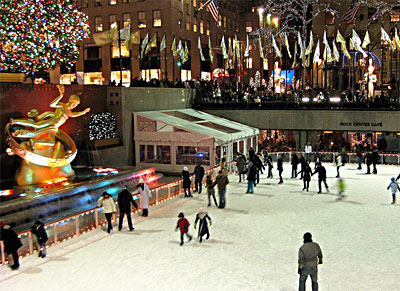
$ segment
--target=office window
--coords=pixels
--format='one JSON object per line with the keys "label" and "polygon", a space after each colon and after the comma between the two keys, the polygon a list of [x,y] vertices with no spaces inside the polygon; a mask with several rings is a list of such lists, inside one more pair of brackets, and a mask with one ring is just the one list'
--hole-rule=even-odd
{"label": "office window", "polygon": [[190,5],[190,0],[186,0],[185,3],[188,5]]}
{"label": "office window", "polygon": [[113,14],[111,15],[109,15],[109,18],[110,28],[116,27],[114,26],[117,25],[117,16]]}
{"label": "office window", "polygon": [[220,13],[218,16],[218,23],[219,27],[222,27],[222,16]]}
{"label": "office window", "polygon": [[138,13],[138,28],[146,28],[146,19],[145,12],[143,11],[139,12]]}
{"label": "office window", "polygon": [[223,27],[226,28],[227,26],[227,21],[226,16],[223,16]]}
{"label": "office window", "polygon": [[153,10],[153,27],[161,27],[162,25],[161,14],[161,10]]}
{"label": "office window", "polygon": [[206,34],[209,35],[210,35],[210,21],[207,21],[206,24]]}
{"label": "office window", "polygon": [[328,25],[334,25],[335,23],[335,17],[334,13],[330,12],[325,12],[325,24]]}
{"label": "office window", "polygon": [[81,3],[81,8],[87,8],[88,6],[88,0],[82,0]]}
{"label": "office window", "polygon": [[116,5],[117,4],[117,0],[109,0],[109,5]]}
{"label": "office window", "polygon": [[390,16],[390,19],[392,23],[396,22],[400,22],[400,7],[394,7],[396,8],[392,9]]}
{"label": "office window", "polygon": [[193,32],[197,32],[197,19],[195,18],[193,18]]}
{"label": "office window", "polygon": [[191,15],[187,14],[186,19],[186,30],[190,30],[191,26],[190,21],[190,16]]}
{"label": "office window", "polygon": [[252,58],[247,58],[246,60],[247,68],[250,69],[252,68]]}
{"label": "office window", "polygon": [[227,27],[230,31],[231,29],[231,22],[229,17],[227,20]]}
{"label": "office window", "polygon": [[93,6],[98,7],[102,6],[102,0],[95,0],[95,5]]}
{"label": "office window", "polygon": [[95,30],[96,32],[100,32],[103,31],[103,27],[102,18],[101,16],[97,16],[96,18],[95,16]]}
{"label": "office window", "polygon": [[204,22],[202,18],[200,21],[200,33],[203,34],[204,32]]}
{"label": "office window", "polygon": [[376,23],[377,21],[377,17],[376,12],[378,11],[374,8],[368,8],[368,19],[370,23]]}
{"label": "office window", "polygon": [[180,11],[179,14],[178,25],[181,30],[182,28],[183,16],[183,12]]}
{"label": "office window", "polygon": [[131,22],[131,20],[130,13],[124,13],[123,16],[123,23],[124,27],[127,27]]}
{"label": "office window", "polygon": [[193,7],[197,7],[197,0],[193,0]]}
{"label": "office window", "polygon": [[130,0],[122,0],[122,3],[130,3]]}
{"label": "office window", "polygon": [[247,21],[246,24],[246,31],[247,33],[252,32],[252,25],[250,21]]}

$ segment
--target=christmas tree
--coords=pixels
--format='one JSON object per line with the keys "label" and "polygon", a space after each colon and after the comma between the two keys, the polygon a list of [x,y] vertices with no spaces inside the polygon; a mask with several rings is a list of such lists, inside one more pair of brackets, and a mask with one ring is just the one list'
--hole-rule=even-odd
{"label": "christmas tree", "polygon": [[73,63],[77,60],[79,53],[77,43],[89,35],[89,22],[88,18],[85,14],[78,10],[74,0],[9,0],[7,1],[0,1],[0,72],[20,72],[31,73],[53,69],[61,65],[68,67],[72,67]]}

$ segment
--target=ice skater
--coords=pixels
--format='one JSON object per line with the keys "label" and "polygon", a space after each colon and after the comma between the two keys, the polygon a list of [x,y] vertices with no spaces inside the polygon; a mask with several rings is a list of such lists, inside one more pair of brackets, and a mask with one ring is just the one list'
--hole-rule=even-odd
{"label": "ice skater", "polygon": [[297,176],[297,168],[299,163],[299,159],[295,152],[293,150],[292,159],[291,157],[292,173],[291,178],[296,178]]}
{"label": "ice skater", "polygon": [[37,220],[31,228],[31,232],[35,235],[36,235],[37,241],[39,248],[39,252],[38,257],[43,258],[45,258],[47,254],[46,245],[47,239],[48,241],[48,236],[44,225],[41,221]]}
{"label": "ice skater", "polygon": [[301,167],[301,172],[300,179],[303,179],[303,175],[304,171],[303,173],[306,163],[306,161],[303,155],[301,154],[300,153],[299,163]]}
{"label": "ice skater", "polygon": [[189,243],[192,239],[192,235],[190,235],[188,231],[189,229],[190,224],[188,220],[184,217],[184,213],[182,212],[180,212],[178,216],[178,218],[179,218],[177,223],[176,230],[180,229],[180,238],[181,242],[180,245],[181,247],[184,243],[184,235],[186,235],[187,236],[189,240],[188,241]]}
{"label": "ice skater", "polygon": [[120,232],[122,230],[123,220],[126,213],[129,229],[131,231],[135,230],[134,229],[132,222],[131,215],[131,204],[137,209],[138,207],[131,194],[128,190],[126,184],[125,187],[119,194],[118,197],[118,206],[120,210],[119,222],[119,226],[118,228]]}
{"label": "ice skater", "polygon": [[256,178],[256,172],[257,172],[256,168],[251,161],[248,166],[247,174],[248,186],[246,193],[253,194],[254,190],[254,185]]}
{"label": "ice skater", "polygon": [[218,173],[218,174],[213,185],[215,186],[216,185],[218,186],[219,204],[218,208],[221,209],[225,208],[226,202],[226,188],[229,182],[229,180],[227,176],[221,169]]}
{"label": "ice skater", "polygon": [[299,291],[305,291],[305,288],[307,277],[310,276],[312,281],[312,291],[318,291],[318,264],[322,264],[323,257],[322,252],[320,246],[316,243],[312,241],[312,234],[308,232],[303,235],[303,240],[304,244],[300,248],[298,254],[298,274],[300,275],[299,282]]}
{"label": "ice skater", "polygon": [[8,255],[12,255],[13,259],[13,265],[11,265],[11,269],[14,270],[18,270],[19,266],[20,266],[19,262],[18,249],[23,245],[21,241],[16,232],[12,229],[10,225],[6,225],[4,222],[0,221],[0,229],[1,227],[0,238],[4,244],[4,249],[7,254]]}
{"label": "ice skater", "polygon": [[272,156],[269,155],[267,158],[268,174],[267,178],[271,178],[272,180],[273,176],[272,170],[273,168],[273,163]]}
{"label": "ice skater", "polygon": [[193,192],[198,192],[200,195],[202,191],[202,189],[203,179],[205,172],[204,168],[199,161],[195,168],[193,174],[195,177],[195,191]]}
{"label": "ice skater", "polygon": [[244,156],[240,153],[239,153],[237,158],[236,161],[237,170],[239,177],[239,184],[242,180],[242,175],[244,181],[246,170],[246,160]]}
{"label": "ice skater", "polygon": [[307,162],[303,171],[302,169],[303,183],[304,187],[303,187],[302,191],[306,190],[308,193],[309,189],[309,185],[311,180],[312,171],[310,166]]}
{"label": "ice skater", "polygon": [[400,192],[400,187],[397,182],[396,183],[394,176],[393,178],[392,176],[391,181],[388,187],[387,186],[387,190],[391,189],[392,195],[392,203],[390,204],[395,204],[396,202],[396,194],[398,189]]}
{"label": "ice skater", "polygon": [[211,205],[211,197],[209,196],[212,196],[216,207],[218,207],[218,204],[215,195],[215,191],[214,186],[215,188],[214,182],[212,180],[211,175],[207,175],[206,180],[206,185],[208,197],[208,207],[212,206]]}
{"label": "ice skater", "polygon": [[338,196],[337,200],[340,200],[344,198],[346,196],[343,194],[346,188],[346,186],[344,182],[343,178],[341,178],[339,177],[337,185],[338,191]]}
{"label": "ice skater", "polygon": [[182,177],[183,179],[182,184],[184,191],[184,197],[193,197],[190,190],[191,184],[190,175],[187,167],[184,167],[182,173]]}
{"label": "ice skater", "polygon": [[152,197],[151,192],[147,184],[145,183],[143,178],[141,178],[137,186],[137,190],[136,190],[131,194],[135,194],[139,193],[140,195],[140,200],[142,211],[142,215],[143,217],[147,217],[148,215],[149,201],[151,197]]}
{"label": "ice skater", "polygon": [[365,174],[371,174],[370,169],[372,162],[372,152],[370,151],[368,151],[365,156],[365,161],[367,168],[367,173]]}
{"label": "ice skater", "polygon": [[104,206],[103,207],[103,212],[106,218],[108,225],[107,232],[110,233],[113,228],[111,218],[112,220],[112,216],[116,211],[116,206],[114,201],[112,195],[106,192],[103,192],[101,197],[98,200],[98,207]]}
{"label": "ice skater", "polygon": [[342,156],[340,152],[338,152],[335,157],[335,162],[337,171],[337,175],[336,178],[339,178],[340,176],[340,168],[343,164],[342,160]]}
{"label": "ice skater", "polygon": [[199,222],[198,237],[199,242],[202,243],[202,239],[205,234],[206,236],[206,240],[208,240],[210,236],[208,224],[208,220],[211,227],[212,223],[212,221],[210,217],[207,212],[205,212],[204,208],[200,208],[199,213],[197,213],[194,225],[194,227],[196,230],[197,222]]}
{"label": "ice skater", "polygon": [[323,166],[320,161],[317,165],[315,170],[313,174],[311,175],[318,173],[318,186],[319,190],[318,193],[319,195],[322,191],[322,183],[324,183],[325,187],[327,192],[329,192],[329,189],[326,180],[326,170],[324,166]]}
{"label": "ice skater", "polygon": [[373,174],[377,174],[377,169],[376,165],[378,164],[379,160],[379,154],[378,150],[376,146],[374,146],[372,150],[372,158],[373,170]]}
{"label": "ice skater", "polygon": [[279,180],[278,184],[282,184],[283,182],[282,174],[283,170],[283,162],[282,155],[279,155],[278,158],[277,164],[277,168],[279,175],[280,180]]}

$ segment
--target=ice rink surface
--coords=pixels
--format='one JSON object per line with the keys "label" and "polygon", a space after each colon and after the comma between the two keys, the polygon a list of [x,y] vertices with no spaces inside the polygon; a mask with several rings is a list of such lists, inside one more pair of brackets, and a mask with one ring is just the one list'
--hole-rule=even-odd
{"label": "ice rink surface", "polygon": [[[330,193],[317,194],[317,174],[312,177],[310,192],[302,191],[302,180],[290,178],[290,165],[286,164],[284,170],[284,184],[278,185],[276,164],[274,170],[274,180],[262,175],[260,184],[255,188],[255,194],[245,194],[247,183],[238,184],[238,176],[231,176],[227,194],[227,206],[223,210],[207,206],[207,196],[205,192],[191,199],[177,198],[166,206],[155,210],[150,209],[150,216],[145,219],[134,217],[135,231],[129,232],[126,228],[121,232],[115,231],[108,235],[104,230],[96,230],[72,240],[48,249],[48,257],[41,259],[34,255],[24,258],[18,271],[12,271],[6,266],[0,267],[0,290],[232,290],[298,290],[297,260],[298,249],[302,244],[302,234],[308,231],[312,233],[314,241],[320,244],[324,255],[324,264],[319,266],[319,280],[320,290],[348,291],[365,290],[400,290],[400,278],[398,274],[400,266],[400,205],[390,205],[391,193],[386,189],[392,176],[398,176],[400,168],[393,166],[378,166],[378,175],[365,175],[365,165],[362,171],[355,170],[356,165],[347,165],[340,170],[347,186],[346,199],[336,201],[336,168],[331,164],[326,164]],[[179,247],[179,232],[174,232],[178,213],[182,210],[191,223],[190,233],[195,234],[193,227],[195,215],[200,207],[205,207],[213,221],[210,239],[200,244],[196,240]],[[311,282],[308,278],[306,290],[311,290]]]}

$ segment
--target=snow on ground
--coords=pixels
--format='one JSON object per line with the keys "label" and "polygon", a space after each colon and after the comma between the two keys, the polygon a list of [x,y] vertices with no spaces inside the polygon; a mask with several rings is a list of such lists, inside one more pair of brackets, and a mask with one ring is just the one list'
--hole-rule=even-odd
{"label": "snow on ground", "polygon": [[[34,255],[21,260],[20,271],[12,271],[6,266],[0,267],[0,290],[273,290],[298,290],[297,253],[302,243],[302,234],[310,230],[315,241],[319,243],[324,255],[324,264],[319,266],[319,278],[320,290],[400,290],[400,279],[397,274],[400,264],[400,207],[390,205],[391,193],[386,189],[391,177],[399,175],[399,167],[389,166],[379,166],[377,175],[365,175],[365,170],[357,171],[354,165],[346,165],[341,171],[348,188],[346,199],[337,202],[334,189],[336,169],[332,164],[326,164],[330,193],[317,194],[317,178],[314,174],[309,192],[301,191],[303,182],[298,179],[290,179],[290,165],[285,165],[284,184],[279,185],[275,168],[274,179],[268,179],[263,175],[260,183],[255,189],[255,194],[246,194],[246,183],[238,184],[238,176],[232,176],[227,192],[227,207],[223,210],[212,207],[206,208],[213,221],[210,239],[200,244],[196,240],[179,247],[179,232],[174,231],[178,213],[182,210],[192,223],[189,231],[194,235],[193,222],[199,208],[208,204],[205,192],[190,199],[179,198],[165,207],[150,211],[150,216],[146,219],[134,217],[135,231],[114,232],[110,235],[100,229],[48,249],[48,258],[40,259]],[[307,289],[311,290],[310,278],[307,283]]]}

